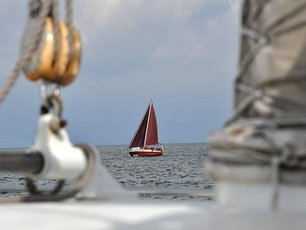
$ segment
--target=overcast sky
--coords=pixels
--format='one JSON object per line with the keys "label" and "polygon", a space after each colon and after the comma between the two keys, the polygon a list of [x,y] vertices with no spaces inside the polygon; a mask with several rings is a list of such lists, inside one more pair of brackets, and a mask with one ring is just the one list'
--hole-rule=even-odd
{"label": "overcast sky", "polygon": [[[160,142],[169,143],[206,142],[209,133],[221,127],[231,112],[232,104],[233,81],[236,68],[238,49],[239,0],[234,0],[75,0],[75,23],[81,32],[83,41],[83,52],[81,72],[75,82],[62,90],[65,103],[65,111],[64,116],[69,122],[68,130],[73,141],[100,145],[117,144],[128,144],[136,129],[151,98],[154,102],[158,121]],[[34,140],[39,108],[39,99],[38,86],[21,76],[16,85],[0,109],[0,147],[19,147],[30,146]],[[3,85],[19,54],[19,45],[26,19],[26,1],[14,0],[0,0],[0,38],[1,72],[0,84]]]}

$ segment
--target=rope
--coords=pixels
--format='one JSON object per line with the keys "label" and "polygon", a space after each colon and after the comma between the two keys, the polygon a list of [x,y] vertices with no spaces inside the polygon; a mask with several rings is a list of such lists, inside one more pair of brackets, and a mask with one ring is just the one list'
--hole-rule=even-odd
{"label": "rope", "polygon": [[272,157],[271,161],[272,173],[272,192],[271,203],[270,205],[272,210],[275,211],[278,209],[279,199],[279,191],[280,169],[280,161],[278,157]]}
{"label": "rope", "polygon": [[265,5],[271,1],[272,0],[256,0],[258,1],[254,4],[256,4],[253,11],[251,12],[249,17],[246,23],[248,25],[254,24],[253,23],[256,19],[257,18],[259,17],[262,12],[262,9],[263,11]]}
{"label": "rope", "polygon": [[[28,5],[29,13],[30,17],[34,18],[38,17],[37,27],[33,30],[31,42],[25,45],[23,54],[16,63],[8,78],[6,82],[0,91],[0,105],[2,104],[9,93],[15,84],[24,66],[28,65],[36,50],[43,33],[44,29],[45,18],[47,17],[50,12],[50,7],[52,10],[52,19],[54,23],[55,41],[55,58],[59,51],[60,30],[59,25],[59,7],[58,0],[46,1],[45,0],[43,4],[40,0],[29,0]],[[73,45],[73,39],[72,35],[73,25],[73,7],[72,0],[66,0],[66,6],[67,22],[69,33],[69,46],[72,47]],[[68,55],[71,57],[71,53]]]}
{"label": "rope", "polygon": [[55,50],[53,60],[55,62],[57,57],[58,57],[59,52],[60,48],[60,39],[61,35],[60,31],[59,14],[59,4],[58,0],[53,0],[52,3],[52,17],[54,32]]}
{"label": "rope", "polygon": [[[36,15],[39,15],[39,23],[33,32],[33,37],[31,43],[27,44],[25,44],[25,51],[21,57],[20,57],[15,66],[11,72],[7,80],[7,81],[0,91],[0,105],[2,104],[8,94],[11,90],[15,84],[21,72],[23,67],[28,64],[36,50],[43,33],[44,29],[45,17],[48,15],[49,11],[51,5],[50,4],[51,1],[45,1],[47,2],[42,5],[44,7],[38,8],[39,1],[33,0],[29,0],[28,8],[29,8],[30,13],[31,17],[36,17]],[[41,10],[40,15],[39,13],[40,9]]]}
{"label": "rope", "polygon": [[47,192],[43,192],[37,189],[37,188],[34,182],[31,178],[25,177],[27,191],[31,193],[29,194],[36,195],[55,195],[59,193],[62,189],[64,185],[65,181],[63,180],[59,180],[57,184],[53,190]]}
{"label": "rope", "polygon": [[[227,126],[235,121],[246,111],[253,105],[255,101],[261,99],[265,97],[269,97],[274,99],[274,101],[279,101],[278,105],[282,107],[286,106],[286,108],[293,108],[294,106],[301,107],[303,111],[306,109],[303,109],[304,105],[299,105],[295,102],[290,100],[274,96],[266,95],[264,88],[254,88],[253,86],[249,86],[246,82],[243,82],[245,75],[253,62],[262,49],[270,43],[272,39],[295,30],[303,28],[301,27],[306,27],[306,21],[297,22],[281,30],[277,30],[280,26],[284,24],[285,22],[298,14],[303,12],[306,8],[306,3],[301,4],[296,8],[281,17],[274,22],[263,30],[259,30],[255,27],[257,26],[256,21],[261,14],[264,8],[271,0],[262,0],[255,3],[254,9],[244,23],[241,33],[243,37],[246,37],[252,45],[250,50],[243,57],[240,63],[240,67],[236,76],[235,88],[236,90],[236,97],[242,92],[246,93],[247,95],[243,97],[239,103],[236,103],[236,107],[234,112],[230,119],[224,124]],[[247,88],[253,89],[248,92],[241,90]],[[299,79],[291,79],[287,81],[296,81]],[[243,87],[239,86],[243,85]]]}
{"label": "rope", "polygon": [[70,61],[72,57],[72,53],[73,41],[73,8],[72,0],[66,0],[66,21],[68,29],[68,33],[69,51],[69,59]]}
{"label": "rope", "polygon": [[[29,63],[36,50],[44,32],[44,28],[45,18],[51,13],[54,27],[55,39],[55,53],[54,57],[57,57],[60,47],[60,41],[59,12],[59,4],[58,0],[46,1],[42,2],[41,0],[29,0],[28,5],[30,17],[34,18],[38,17],[38,22],[32,33],[32,37],[29,43],[25,44],[23,55],[19,58],[6,83],[0,91],[0,104],[2,103],[16,82],[23,67]],[[86,156],[87,162],[87,169],[81,177],[77,181],[71,190],[64,194],[60,194],[65,184],[65,180],[59,180],[54,189],[50,191],[41,191],[37,188],[32,178],[25,178],[27,190],[30,192],[30,196],[26,197],[18,197],[0,198],[0,203],[13,202],[29,202],[52,201],[60,201],[72,197],[83,189],[92,177],[95,167],[96,158],[94,150],[88,145],[81,144],[77,147],[81,148]],[[57,88],[56,88],[51,96],[47,97],[42,104],[42,112],[47,113],[51,107],[55,109],[59,118],[62,112],[62,101],[59,95],[55,92]],[[72,35],[73,29],[73,13],[72,0],[66,0],[66,9],[67,23],[69,35],[69,45],[71,51],[73,44],[73,39]],[[45,82],[41,83],[45,91],[48,89]]]}
{"label": "rope", "polygon": [[[268,0],[261,0],[253,1],[245,1],[241,34],[242,40],[240,65],[236,76],[235,87],[236,95],[235,108],[233,113],[229,120],[225,123],[225,129],[213,137],[210,142],[210,146],[212,150],[212,155],[210,161],[217,164],[231,165],[238,168],[241,166],[258,166],[258,170],[265,168],[271,171],[270,178],[261,178],[266,172],[253,180],[265,180],[270,179],[271,185],[271,201],[270,205],[272,210],[277,210],[279,205],[280,187],[280,182],[297,182],[300,184],[305,182],[303,175],[306,169],[306,162],[305,145],[301,143],[303,138],[298,136],[298,134],[304,135],[303,133],[306,127],[306,112],[305,105],[302,101],[292,99],[295,95],[291,97],[286,95],[282,95],[283,92],[290,92],[290,89],[286,91],[286,87],[281,88],[286,83],[301,84],[300,90],[304,89],[306,83],[304,78],[293,77],[289,78],[290,71],[284,78],[274,79],[272,78],[264,83],[256,83],[256,79],[252,79],[253,75],[248,72],[264,48],[271,44],[271,50],[276,47],[273,46],[274,39],[297,30],[305,29],[306,25],[306,19],[301,15],[305,14],[306,2],[296,3],[294,7],[285,11],[277,18],[273,17],[274,21],[263,21],[267,17],[260,18],[263,13],[268,14],[264,11],[268,4],[273,3],[278,1]],[[271,110],[267,110],[268,115],[262,116],[254,106],[256,101],[264,103]],[[288,179],[289,173],[297,173],[302,176],[296,179],[292,178]],[[281,93],[277,94],[275,89],[280,85]],[[282,111],[285,111],[286,116],[282,116]],[[218,175],[217,169],[212,174]],[[274,5],[271,5],[269,10],[271,11]],[[303,66],[297,71],[302,71]],[[284,58],[285,52],[281,52]],[[290,58],[288,54],[285,58]],[[282,43],[286,42],[285,38]]]}

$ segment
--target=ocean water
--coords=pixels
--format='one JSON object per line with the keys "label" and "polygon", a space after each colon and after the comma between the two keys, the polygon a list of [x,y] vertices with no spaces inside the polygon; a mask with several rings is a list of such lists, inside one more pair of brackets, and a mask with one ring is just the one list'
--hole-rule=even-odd
{"label": "ocean water", "polygon": [[204,166],[204,162],[207,157],[208,153],[207,145],[199,143],[194,144],[172,144],[164,145],[167,153],[162,156],[152,157],[131,157],[127,151],[127,146],[97,146],[101,157],[102,163],[109,171],[116,180],[124,187],[151,187],[155,188],[160,187],[169,188],[202,188],[206,189],[211,187],[212,185],[211,181],[205,176]]}
{"label": "ocean water", "polygon": [[[127,150],[127,146],[120,145],[114,146],[96,146],[100,153],[101,162],[107,169],[117,182],[123,187],[128,190],[141,191],[146,191],[139,194],[139,198],[144,199],[154,199],[185,200],[195,199],[200,200],[209,200],[210,196],[189,194],[188,191],[208,191],[212,189],[213,185],[212,181],[208,179],[205,173],[204,163],[208,155],[208,149],[206,144],[200,143],[193,143],[191,144],[168,144],[164,145],[166,152],[163,156],[149,157],[131,157]],[[23,189],[25,183],[23,175],[16,175],[11,173],[0,176],[0,196],[27,195],[27,192],[21,191],[19,189],[21,186]],[[46,187],[54,187],[55,181],[49,180],[39,180],[38,185],[43,189]],[[17,186],[19,191],[15,192],[10,191]],[[149,192],[154,190],[154,194]]]}
{"label": "ocean water", "polygon": [[[138,190],[145,189],[149,191],[151,189],[163,191],[166,189],[166,191],[184,191],[191,190],[202,191],[210,190],[213,186],[213,182],[205,175],[204,163],[208,155],[208,149],[206,144],[202,143],[192,143],[188,144],[165,144],[166,154],[162,156],[152,157],[131,157],[127,151],[127,146],[97,146],[101,157],[102,163],[109,171],[112,175],[124,188]],[[165,195],[160,194],[156,195],[152,195],[144,193],[140,198],[167,199],[195,199],[194,195],[179,194]],[[197,196],[197,199],[202,199],[207,200],[208,196]]]}

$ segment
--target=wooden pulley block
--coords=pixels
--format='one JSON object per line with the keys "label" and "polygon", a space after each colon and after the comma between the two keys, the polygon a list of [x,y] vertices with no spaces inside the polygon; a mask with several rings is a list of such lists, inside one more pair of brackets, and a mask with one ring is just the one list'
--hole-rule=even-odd
{"label": "wooden pulley block", "polygon": [[[69,38],[69,34],[67,26],[63,21],[59,22],[59,43],[56,51],[55,30],[54,25],[51,18],[47,16],[44,26],[44,30],[29,64],[24,67],[25,74],[29,80],[35,81],[40,79],[55,83],[61,85],[66,85],[72,82],[75,78],[78,73],[80,68],[81,52],[81,41],[79,33],[74,27],[72,30],[72,43],[70,48]],[[26,38],[23,39],[29,42],[29,34],[25,33]],[[22,50],[26,50],[25,48]]]}
{"label": "wooden pulley block", "polygon": [[72,33],[72,47],[70,47],[70,57],[67,64],[63,74],[58,76],[56,79],[57,82],[62,85],[67,85],[71,83],[76,77],[80,69],[81,59],[81,46],[82,48],[81,42],[81,38],[79,33],[77,29],[73,28]]}
{"label": "wooden pulley block", "polygon": [[[23,68],[25,74],[29,80],[35,81],[40,79],[47,75],[51,71],[53,64],[53,59],[55,51],[54,32],[51,18],[47,17],[45,21],[44,28],[41,38],[37,41],[35,53],[31,55],[31,59],[27,66]],[[36,25],[34,25],[35,21],[28,23],[23,36],[22,51],[22,55],[28,55],[24,52],[29,52],[27,48],[31,42],[35,42],[33,38],[32,31],[34,31]]]}

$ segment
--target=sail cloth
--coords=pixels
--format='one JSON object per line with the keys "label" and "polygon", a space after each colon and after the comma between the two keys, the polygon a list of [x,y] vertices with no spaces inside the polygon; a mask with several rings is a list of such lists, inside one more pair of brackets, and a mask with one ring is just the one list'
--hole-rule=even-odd
{"label": "sail cloth", "polygon": [[147,146],[153,145],[157,145],[158,143],[158,133],[156,117],[155,110],[153,104],[153,102],[151,102],[150,105],[149,117],[148,119],[147,130],[145,144]]}
{"label": "sail cloth", "polygon": [[[232,179],[247,180],[269,181],[271,177],[271,166],[280,171],[280,180],[284,183],[306,183],[306,0],[297,0],[293,1],[283,0],[245,0],[242,9],[241,47],[240,51],[239,70],[235,82],[234,113],[226,123],[223,129],[211,135],[209,142],[211,153],[211,158],[207,165],[208,172],[215,180],[222,179]],[[224,169],[228,167],[245,168],[257,167],[261,169],[250,175],[241,175],[233,170],[229,173]]]}
{"label": "sail cloth", "polygon": [[159,144],[158,143],[158,134],[156,116],[154,106],[152,101],[150,101],[150,103],[142,120],[129,146],[129,148],[139,147],[143,148],[146,146],[150,146]]}
{"label": "sail cloth", "polygon": [[129,148],[140,147],[144,147],[145,139],[145,135],[147,127],[147,123],[149,114],[149,106],[148,108],[143,118],[143,119],[138,128],[129,146]]}

